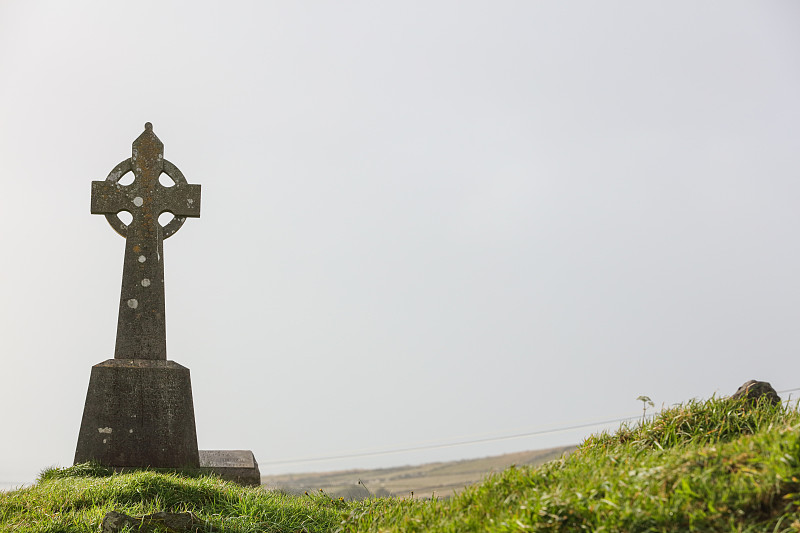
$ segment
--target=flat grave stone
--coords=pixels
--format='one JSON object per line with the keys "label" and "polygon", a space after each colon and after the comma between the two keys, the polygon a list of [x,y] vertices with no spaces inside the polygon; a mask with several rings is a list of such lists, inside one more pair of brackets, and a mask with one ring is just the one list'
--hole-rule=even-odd
{"label": "flat grave stone", "polygon": [[223,478],[232,481],[245,485],[261,485],[260,474],[256,460],[251,450],[199,450],[200,466],[201,470],[213,472]]}

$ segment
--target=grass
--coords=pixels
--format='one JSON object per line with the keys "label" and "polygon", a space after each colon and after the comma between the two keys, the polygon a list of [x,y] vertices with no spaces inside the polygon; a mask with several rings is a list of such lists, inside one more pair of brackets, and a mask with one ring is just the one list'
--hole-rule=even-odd
{"label": "grass", "polygon": [[317,532],[538,531],[566,532],[589,531],[659,532],[686,531],[753,532],[800,532],[800,416],[798,409],[713,398],[706,401],[693,401],[663,411],[650,421],[622,427],[617,432],[592,435],[574,453],[539,467],[511,468],[461,492],[450,500],[433,500],[377,498],[356,503],[328,498],[324,493],[296,496],[254,488],[244,488],[209,477],[195,477],[149,472],[114,475],[101,467],[88,465],[44,471],[35,486],[0,495],[0,527],[3,531],[48,532],[98,532],[104,514],[112,509],[136,516],[161,511],[192,512],[221,531]]}
{"label": "grass", "polygon": [[752,407],[741,401],[713,399],[703,402],[694,401],[662,412],[648,423],[622,427],[619,431],[591,436],[572,455],[537,468],[510,469],[462,492],[454,500],[437,502],[374,502],[368,511],[358,510],[348,518],[347,531],[609,531],[642,532],[679,531],[781,532],[800,531],[800,466],[798,436],[800,420],[797,410],[763,404]]}
{"label": "grass", "polygon": [[80,465],[68,469],[44,471],[34,486],[0,495],[0,531],[10,531],[51,533],[98,532],[104,515],[112,509],[132,516],[140,516],[161,511],[174,512],[191,512],[221,531],[232,532],[268,531],[272,532],[329,531],[341,521],[339,508],[344,504],[320,494],[302,498],[294,497],[278,492],[269,492],[256,488],[246,488],[208,476],[188,477],[184,475],[142,471],[126,474],[112,475],[103,468],[90,465]]}

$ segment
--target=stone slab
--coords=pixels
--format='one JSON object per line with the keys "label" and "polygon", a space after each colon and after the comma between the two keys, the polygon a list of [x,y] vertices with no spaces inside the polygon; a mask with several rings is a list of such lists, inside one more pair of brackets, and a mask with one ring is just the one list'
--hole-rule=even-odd
{"label": "stone slab", "polygon": [[93,366],[75,455],[75,464],[93,460],[110,467],[162,468],[187,469],[200,467],[189,369],[169,360],[111,359]]}
{"label": "stone slab", "polygon": [[261,484],[260,472],[254,454],[249,450],[199,450],[200,467],[202,471],[213,473],[219,476],[223,479],[245,485],[252,485],[256,486]]}

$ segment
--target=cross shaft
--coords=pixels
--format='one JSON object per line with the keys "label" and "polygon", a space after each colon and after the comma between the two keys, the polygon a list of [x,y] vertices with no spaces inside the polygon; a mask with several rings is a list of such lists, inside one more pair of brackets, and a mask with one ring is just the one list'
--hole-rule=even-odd
{"label": "cross shaft", "polygon": [[[200,217],[200,185],[187,184],[180,171],[163,157],[163,144],[153,132],[151,123],[146,123],[144,132],[133,142],[132,157],[116,167],[105,181],[92,181],[91,214],[105,214],[115,230],[126,238],[126,243],[115,352],[115,359],[137,359],[166,360],[166,339],[163,252],[163,240],[179,229],[186,217]],[[162,212],[171,212],[176,218],[164,229],[157,219]],[[167,187],[159,183],[159,176],[166,172],[175,182],[175,186]],[[129,171],[134,172],[134,182],[127,186],[119,184],[120,178]],[[128,211],[133,217],[129,225],[123,224],[116,215],[121,211]]]}

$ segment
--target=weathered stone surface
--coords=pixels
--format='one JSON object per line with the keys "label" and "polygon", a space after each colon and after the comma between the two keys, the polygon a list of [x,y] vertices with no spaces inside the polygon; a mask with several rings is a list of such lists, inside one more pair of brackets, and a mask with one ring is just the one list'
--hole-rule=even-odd
{"label": "weathered stone surface", "polygon": [[[144,132],[133,142],[131,158],[124,161],[111,171],[105,181],[92,181],[91,214],[104,214],[114,230],[126,238],[121,295],[119,308],[115,355],[116,359],[142,359],[167,360],[164,291],[163,240],[176,232],[183,224],[186,217],[200,217],[201,185],[189,185],[178,168],[163,157],[164,145],[153,132],[152,124],[146,123]],[[163,228],[158,221],[158,216],[167,211],[176,217]],[[133,217],[129,225],[124,224],[117,215],[121,211],[128,211]],[[134,172],[134,181],[129,185],[120,185],[119,180],[129,172]],[[174,181],[174,186],[166,187],[158,181],[163,172]]]}
{"label": "weathered stone surface", "polygon": [[257,486],[261,484],[260,472],[254,454],[249,450],[199,450],[200,470],[213,473],[219,476],[223,479],[245,485]]}
{"label": "weathered stone surface", "polygon": [[746,398],[753,402],[757,401],[761,398],[766,398],[767,401],[774,405],[780,404],[781,400],[777,393],[769,382],[750,380],[739,387],[739,389],[730,397],[733,399]]}
{"label": "weathered stone surface", "polygon": [[142,533],[152,533],[159,532],[180,533],[189,532],[193,533],[218,531],[207,523],[199,519],[191,513],[172,513],[162,512],[146,515],[140,518],[136,518],[117,511],[111,511],[105,515],[102,525],[102,533],[117,533],[125,531],[134,531]]}
{"label": "weathered stone surface", "polygon": [[93,366],[75,456],[75,464],[94,460],[104,465],[114,467],[197,468],[200,464],[197,443],[190,374],[188,369],[172,361],[132,360],[111,359]]}

